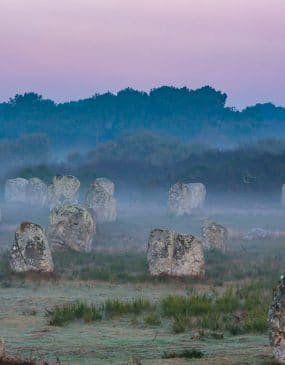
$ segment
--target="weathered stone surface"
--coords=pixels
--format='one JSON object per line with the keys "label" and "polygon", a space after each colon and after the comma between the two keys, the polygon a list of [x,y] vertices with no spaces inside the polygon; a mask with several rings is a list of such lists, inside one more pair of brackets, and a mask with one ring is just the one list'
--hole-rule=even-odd
{"label": "weathered stone surface", "polygon": [[202,230],[201,234],[202,232],[203,245],[205,249],[216,249],[225,252],[228,238],[228,232],[226,228],[220,224],[214,222],[208,221],[203,222]]}
{"label": "weathered stone surface", "polygon": [[150,234],[148,245],[147,258],[151,275],[159,275],[184,276],[201,276],[205,274],[205,263],[202,242],[190,234],[179,234],[168,230],[154,229]]}
{"label": "weathered stone surface", "polygon": [[26,202],[32,205],[42,206],[46,205],[47,201],[47,194],[48,190],[47,186],[41,179],[37,178],[29,178],[26,193]]}
{"label": "weathered stone surface", "polygon": [[97,222],[101,223],[104,222],[111,222],[116,220],[117,216],[116,200],[113,196],[114,190],[114,184],[110,180],[103,178],[99,178],[94,181],[91,185],[86,195],[86,205],[93,210]]}
{"label": "weathered stone surface", "polygon": [[54,268],[50,249],[45,231],[40,225],[26,222],[20,225],[16,231],[15,236],[15,242],[12,247],[10,257],[10,264],[12,271],[19,273],[31,271],[42,272],[52,272]]}
{"label": "weathered stone surface", "polygon": [[273,295],[273,299],[269,309],[268,319],[269,321],[269,334],[270,344],[275,358],[279,363],[285,364],[285,277],[281,276],[280,280],[278,285],[274,291]]}
{"label": "weathered stone surface", "polygon": [[191,202],[192,200],[192,205],[193,209],[202,208],[204,205],[206,197],[206,188],[204,184],[200,183],[190,183],[189,185],[192,193],[192,197]]}
{"label": "weathered stone surface", "polygon": [[191,183],[187,184],[181,183],[175,183],[171,188],[169,192],[168,201],[169,210],[173,213],[179,216],[186,214],[190,214],[196,209],[202,208],[204,204],[206,195],[206,190],[205,186],[201,183]]}
{"label": "weathered stone surface", "polygon": [[82,252],[90,252],[93,238],[96,232],[96,227],[94,219],[89,211],[83,207],[68,205],[69,206],[56,207],[52,210],[50,216],[51,224],[49,228],[49,239],[53,249],[70,249]]}
{"label": "weathered stone surface", "polygon": [[110,179],[102,177],[104,178],[97,178],[95,181],[105,189],[109,194],[113,196],[114,195],[115,187],[114,183],[110,180]]}
{"label": "weathered stone surface", "polygon": [[58,175],[53,178],[52,184],[48,188],[48,201],[51,209],[55,207],[60,206],[78,204],[80,184],[80,181],[75,177],[71,175]]}
{"label": "weathered stone surface", "polygon": [[5,188],[5,198],[6,202],[13,203],[25,203],[26,201],[26,196],[27,190],[28,180],[27,180],[23,178],[17,178],[13,179],[10,179],[6,181]]}

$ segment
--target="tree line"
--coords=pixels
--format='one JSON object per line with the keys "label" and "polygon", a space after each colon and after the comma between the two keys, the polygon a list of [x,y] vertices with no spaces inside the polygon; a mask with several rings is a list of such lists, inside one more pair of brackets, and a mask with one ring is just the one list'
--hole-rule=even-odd
{"label": "tree line", "polygon": [[193,90],[186,88],[177,88],[170,86],[163,86],[152,90],[148,93],[129,88],[122,90],[115,94],[111,93],[98,94],[86,99],[62,103],[56,103],[33,92],[15,96],[7,102],[0,103],[0,136],[5,139],[18,138],[25,134],[36,133],[46,133],[53,146],[65,148],[71,144],[78,146],[83,145],[91,147],[103,142],[113,140],[124,134],[140,130],[149,130],[174,136],[185,142],[198,141],[214,145],[229,146],[244,139],[258,139],[266,136],[277,137],[285,137],[285,108],[276,106],[271,103],[261,104],[250,106],[241,111],[227,106],[227,94],[208,86]]}

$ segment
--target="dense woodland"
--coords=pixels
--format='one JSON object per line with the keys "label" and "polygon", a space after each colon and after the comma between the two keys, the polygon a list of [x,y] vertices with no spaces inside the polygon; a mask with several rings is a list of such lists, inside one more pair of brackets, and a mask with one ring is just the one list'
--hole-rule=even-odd
{"label": "dense woodland", "polygon": [[83,183],[89,184],[92,179],[98,176],[107,176],[113,179],[118,186],[131,184],[140,188],[167,187],[172,183],[178,181],[200,181],[205,183],[209,189],[220,191],[279,191],[281,186],[285,181],[285,108],[277,107],[272,104],[258,104],[240,111],[226,106],[226,95],[207,86],[197,90],[190,90],[186,88],[163,87],[154,89],[149,93],[126,89],[114,94],[109,93],[74,102],[57,104],[34,93],[19,95],[0,105],[0,149],[1,177],[2,185],[7,177],[21,176],[25,177],[39,176],[48,182],[55,173],[72,173],[79,177]]}
{"label": "dense woodland", "polygon": [[40,95],[33,93],[27,93],[23,95],[17,95],[5,103],[0,103],[0,137],[5,138],[20,138],[23,134],[38,133],[46,133],[54,146],[58,148],[69,147],[71,143],[77,146],[83,145],[92,147],[100,142],[114,139],[124,134],[140,129],[145,129],[172,135],[186,142],[197,140],[214,145],[230,146],[242,139],[272,137],[285,137],[285,108],[277,107],[270,103],[252,106],[240,111],[226,106],[227,95],[208,86],[195,90],[165,86],[152,90],[148,93],[131,89],[122,90],[115,94],[109,93],[97,94],[90,98],[76,101],[57,104],[51,100],[43,99]]}

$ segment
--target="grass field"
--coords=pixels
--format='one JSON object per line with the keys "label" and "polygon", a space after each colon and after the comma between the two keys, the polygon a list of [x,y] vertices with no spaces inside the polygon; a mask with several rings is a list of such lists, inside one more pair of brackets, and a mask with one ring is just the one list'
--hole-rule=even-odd
{"label": "grass field", "polygon": [[[131,355],[138,357],[142,364],[247,364],[270,365],[272,361],[267,332],[267,313],[273,289],[285,267],[285,240],[244,242],[239,240],[230,242],[228,251],[225,255],[215,252],[207,253],[206,278],[199,280],[184,279],[152,278],[148,274],[145,250],[148,231],[155,226],[169,227],[178,230],[199,234],[200,225],[206,214],[178,219],[159,213],[153,216],[134,214],[130,217],[123,214],[117,223],[100,226],[94,242],[94,249],[91,254],[70,253],[54,253],[56,271],[54,277],[48,279],[31,276],[15,276],[9,272],[7,249],[13,237],[13,230],[4,229],[9,225],[15,225],[26,216],[31,220],[46,225],[49,217],[37,212],[20,212],[17,217],[7,209],[0,233],[2,248],[0,259],[0,337],[5,338],[7,354],[25,359],[44,359],[51,364],[124,364]],[[282,230],[285,214],[282,210],[252,210],[234,211],[210,211],[206,215],[233,228],[247,230],[254,227]]]}

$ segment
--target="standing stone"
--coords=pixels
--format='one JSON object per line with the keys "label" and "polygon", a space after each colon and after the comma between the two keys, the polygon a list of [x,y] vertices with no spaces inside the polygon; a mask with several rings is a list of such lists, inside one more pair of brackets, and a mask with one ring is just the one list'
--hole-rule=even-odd
{"label": "standing stone", "polygon": [[42,272],[52,272],[54,268],[50,249],[45,231],[40,225],[26,222],[20,225],[16,231],[15,236],[15,242],[12,247],[10,257],[10,265],[13,272],[20,273],[31,271]]}
{"label": "standing stone", "polygon": [[80,181],[75,177],[71,175],[67,175],[63,176],[62,175],[58,175],[53,178],[52,184],[48,188],[48,201],[51,209],[55,207],[60,206],[78,204],[79,195]]}
{"label": "standing stone", "polygon": [[285,277],[281,276],[279,283],[273,294],[273,299],[269,309],[268,317],[269,323],[269,333],[270,345],[272,349],[275,358],[279,363],[285,364]]}
{"label": "standing stone", "polygon": [[102,177],[104,178],[97,178],[95,181],[105,189],[109,194],[113,196],[114,195],[115,187],[114,183],[110,180],[110,179]]}
{"label": "standing stone", "polygon": [[27,190],[28,180],[27,180],[23,178],[17,178],[13,179],[10,179],[6,181],[5,188],[5,198],[6,202],[11,203],[25,203],[26,201],[26,196]]}
{"label": "standing stone", "polygon": [[192,195],[191,202],[192,200],[192,209],[203,208],[205,202],[206,196],[206,188],[204,184],[200,183],[191,183],[187,185],[189,185]]}
{"label": "standing stone", "polygon": [[97,222],[101,223],[106,222],[111,222],[116,220],[117,216],[116,200],[113,195],[114,193],[114,185],[109,179],[103,178],[97,178],[91,185],[87,193],[86,198],[86,205],[93,210]]}
{"label": "standing stone", "polygon": [[56,207],[51,211],[50,217],[51,223],[49,230],[49,237],[52,247],[56,249],[70,249],[82,252],[90,252],[93,238],[96,232],[96,227],[95,222],[90,212],[86,209],[82,207],[69,205],[70,206]]}
{"label": "standing stone", "polygon": [[228,238],[228,233],[227,229],[223,226],[217,223],[209,221],[205,221],[202,227],[202,232],[203,244],[205,249],[215,249],[223,252],[224,254],[226,251],[226,246]]}
{"label": "standing stone", "polygon": [[168,230],[154,229],[150,234],[148,245],[147,258],[151,275],[155,276],[159,275],[182,276],[203,276],[205,273],[205,262],[202,242],[190,234],[179,234]]}
{"label": "standing stone", "polygon": [[198,209],[203,207],[206,195],[206,190],[205,186],[201,183],[191,183],[187,184],[183,183],[175,183],[171,188],[169,192],[168,201],[169,210],[173,213],[179,216],[186,214],[192,214],[193,210]]}
{"label": "standing stone", "polygon": [[28,181],[27,189],[26,198],[27,203],[37,206],[42,206],[46,205],[47,201],[47,194],[48,190],[47,186],[41,179],[37,178],[30,178]]}

